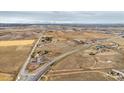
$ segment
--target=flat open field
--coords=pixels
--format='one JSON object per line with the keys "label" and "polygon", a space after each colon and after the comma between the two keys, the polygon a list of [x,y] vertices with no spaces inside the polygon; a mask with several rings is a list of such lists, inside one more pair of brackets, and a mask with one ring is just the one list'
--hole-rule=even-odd
{"label": "flat open field", "polygon": [[88,80],[89,81],[95,80],[98,81],[104,80],[102,81],[111,80],[115,80],[115,79],[111,77],[107,77],[104,75],[105,74],[98,71],[90,71],[92,72],[88,71],[80,71],[78,72],[71,72],[67,73],[55,74],[52,75],[51,73],[47,78],[44,79],[48,80],[52,80],[59,81],[57,80],[66,81],[80,81],[78,80],[83,81],[81,80],[86,81]]}
{"label": "flat open field", "polygon": [[7,81],[8,80],[9,81],[14,79],[14,74],[4,73],[0,73],[0,81]]}
{"label": "flat open field", "polygon": [[54,37],[60,39],[58,38],[66,40],[77,39],[85,39],[83,40],[92,39],[105,38],[109,38],[114,37],[112,35],[108,34],[106,34],[98,32],[86,31],[88,32],[83,31],[71,32],[57,31],[53,31],[55,32],[47,32],[46,35],[52,35]]}
{"label": "flat open field", "polygon": [[3,46],[22,46],[29,45],[33,44],[34,40],[13,40],[9,41],[0,41],[0,47]]}
{"label": "flat open field", "polygon": [[[0,74],[0,80],[12,80],[16,77],[15,76],[18,72],[18,71],[20,68],[24,63],[25,62],[28,55],[30,51],[33,44],[34,40],[16,40],[12,41],[0,41],[0,72],[4,74]],[[11,75],[8,75],[9,74]]]}

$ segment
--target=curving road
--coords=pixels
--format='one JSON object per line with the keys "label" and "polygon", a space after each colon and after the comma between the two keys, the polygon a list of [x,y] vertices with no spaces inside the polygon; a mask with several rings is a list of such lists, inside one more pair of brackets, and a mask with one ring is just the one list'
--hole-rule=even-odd
{"label": "curving road", "polygon": [[[73,50],[65,53],[55,58],[53,58],[55,59],[50,62],[45,64],[37,69],[33,74],[26,72],[25,67],[26,69],[26,66],[30,60],[29,58],[28,61],[24,64],[24,65],[20,71],[20,73],[18,75],[16,80],[19,81],[35,81],[39,80],[40,76],[41,78],[42,76],[43,75],[50,69],[53,64],[66,57],[81,50],[84,50],[90,47],[89,45],[84,45],[86,46],[81,46],[75,47],[77,48]],[[28,57],[30,58],[32,57]]]}
{"label": "curving road", "polygon": [[[25,62],[23,66],[20,70],[20,71],[17,76],[16,81],[35,81],[39,80],[39,78],[43,76],[51,67],[52,65],[62,59],[63,59],[68,56],[81,50],[83,50],[87,49],[91,47],[91,45],[82,45],[84,46],[80,45],[82,46],[78,46],[73,50],[69,51],[55,58],[50,62],[49,63],[45,63],[45,64],[34,71],[32,75],[32,73],[28,73],[28,71],[26,71],[27,64],[30,62],[31,56],[37,47],[37,46],[39,43],[43,35],[41,34],[39,38],[32,49],[30,55],[29,53],[29,57],[28,57],[26,62]],[[107,41],[111,40],[112,39],[107,39]]]}

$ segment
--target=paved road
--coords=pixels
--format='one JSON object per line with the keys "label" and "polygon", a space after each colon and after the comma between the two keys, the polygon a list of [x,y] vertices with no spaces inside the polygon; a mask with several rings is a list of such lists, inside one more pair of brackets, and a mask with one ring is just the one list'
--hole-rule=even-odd
{"label": "paved road", "polygon": [[43,75],[50,69],[53,64],[66,57],[81,50],[84,50],[90,47],[91,46],[87,45],[85,46],[80,46],[79,48],[79,46],[73,50],[65,53],[57,57],[53,60],[50,62],[45,64],[36,70],[33,74],[27,73],[25,73],[27,72],[23,70],[25,70],[25,64],[22,70],[17,77],[17,79],[15,80],[20,81],[35,81],[39,80],[39,78]]}
{"label": "paved road", "polygon": [[[43,35],[41,35],[37,41],[32,49],[31,54],[30,52],[29,56],[27,60],[21,69],[18,75],[17,76],[16,81],[36,81],[37,80],[49,70],[53,64],[66,57],[81,50],[84,50],[90,47],[92,45],[87,45],[79,47],[77,47],[77,48],[73,50],[63,54],[57,57],[53,60],[50,62],[45,64],[41,67],[36,70],[33,74],[26,72],[26,70],[25,70],[27,65],[30,61],[32,53],[34,52],[37,47],[37,46],[41,39]],[[108,39],[108,41],[110,40],[112,39]]]}
{"label": "paved road", "polygon": [[43,35],[41,34],[39,38],[33,47],[26,61],[20,70],[17,76],[16,81],[20,80],[20,76],[22,75],[26,75],[26,77],[28,77],[26,71],[25,70],[28,63],[30,62],[31,56],[37,47],[37,46],[39,43]]}

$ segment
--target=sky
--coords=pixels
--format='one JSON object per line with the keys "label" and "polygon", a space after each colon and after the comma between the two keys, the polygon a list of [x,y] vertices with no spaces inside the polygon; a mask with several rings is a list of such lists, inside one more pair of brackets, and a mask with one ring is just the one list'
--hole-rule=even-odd
{"label": "sky", "polygon": [[60,23],[82,24],[113,24],[115,23],[120,24],[124,24],[124,12],[118,11],[119,12],[113,11],[115,12],[110,11],[106,12],[108,11],[101,12],[103,11],[91,11],[93,12],[89,11],[90,12],[86,11],[85,12],[83,11],[76,11],[78,12],[74,11],[0,11],[0,23],[36,23],[38,24],[49,23],[53,24],[52,23],[62,24]]}

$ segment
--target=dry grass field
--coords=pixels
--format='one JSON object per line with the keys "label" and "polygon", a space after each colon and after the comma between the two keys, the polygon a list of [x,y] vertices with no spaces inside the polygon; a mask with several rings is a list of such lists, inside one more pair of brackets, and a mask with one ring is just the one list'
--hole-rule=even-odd
{"label": "dry grass field", "polygon": [[124,46],[124,38],[118,37],[114,38],[112,38],[111,41],[113,41],[117,43],[121,46]]}
{"label": "dry grass field", "polygon": [[1,72],[0,76],[0,80],[12,80],[16,77],[15,76],[18,72],[18,71],[24,63],[25,62],[28,55],[31,49],[31,48],[33,45],[34,40],[16,40],[12,41],[0,41],[0,72]]}
{"label": "dry grass field", "polygon": [[[90,48],[84,51],[81,51],[69,56],[68,56],[52,66],[51,70],[46,73],[45,78],[48,78],[44,80],[115,80],[115,79],[111,77],[107,77],[107,75],[105,75],[104,70],[114,69],[122,69],[124,66],[124,61],[123,63],[124,58],[120,51],[115,50],[111,49],[108,52],[107,49],[103,52],[99,52],[99,53],[93,56],[86,52],[87,51],[95,50],[94,48],[90,47]],[[120,45],[122,45],[123,39],[118,39],[114,40],[115,35],[106,34],[98,32],[65,32],[65,33],[61,31],[58,31],[54,32],[50,32],[46,33],[46,35],[50,35],[58,39],[59,38],[58,42],[63,42],[63,44],[60,44],[60,43],[56,46],[53,44],[50,45],[50,43],[46,48],[46,46],[43,48],[42,49],[56,52],[56,54],[58,50],[61,55],[63,51],[66,50],[65,52],[69,51],[72,47],[75,47],[71,41],[72,40],[76,39],[79,40],[89,40],[106,38],[111,39],[110,41],[114,42]],[[107,42],[98,43],[98,44],[102,45],[103,44],[107,46],[111,45],[112,43],[105,41]],[[86,70],[88,69],[90,71],[81,71],[82,70]],[[96,70],[100,72],[95,72],[94,69],[98,69]],[[61,49],[62,46],[66,46]],[[76,70],[80,70],[80,71],[76,71]],[[97,43],[95,44],[96,46],[97,44]],[[68,42],[69,41],[71,42]],[[72,71],[69,71],[70,70]]]}
{"label": "dry grass field", "polygon": [[90,39],[104,38],[110,38],[114,36],[111,35],[102,33],[89,31],[87,32],[80,31],[74,32],[64,32],[60,31],[57,31],[53,32],[47,32],[46,35],[52,35],[53,37],[67,40],[76,39],[87,39],[85,40]]}
{"label": "dry grass field", "polygon": [[[123,55],[120,54],[115,52],[111,54],[112,53],[107,53],[103,55],[99,55],[91,56],[89,55],[85,52],[80,51],[80,52],[74,54],[65,58],[57,63],[57,64],[53,66],[51,70],[46,74],[47,80],[114,80],[114,79],[110,77],[106,77],[103,72],[107,69],[116,68],[120,69],[124,67],[123,65],[124,63],[123,61],[124,59]],[[104,71],[99,71],[102,73],[97,72],[97,73],[90,70],[88,69],[95,69],[102,70]],[[108,60],[111,60],[109,64],[108,61]],[[87,72],[82,70],[88,70]],[[97,63],[96,61],[97,59]]]}
{"label": "dry grass field", "polygon": [[[77,52],[62,59],[52,66],[50,70],[44,75],[44,77],[48,78],[44,80],[116,80],[113,78],[109,77],[105,74],[105,70],[111,69],[114,68],[121,69],[124,67],[123,62],[124,58],[122,52],[121,54],[117,47],[114,51],[112,48],[109,52],[104,51],[94,55],[90,55],[91,51],[95,51],[99,52],[101,50],[95,50],[95,48],[91,48],[99,45],[96,42],[95,45],[91,43],[92,47],[89,48],[84,50],[81,50]],[[35,42],[36,37],[38,36],[38,32],[31,32],[14,31],[16,32],[2,33],[0,35],[0,80],[14,80],[17,74],[22,66],[25,62],[32,47]],[[83,47],[89,41],[93,41],[106,38],[111,39],[110,41],[117,43],[121,46],[118,46],[124,48],[123,38],[114,38],[115,36],[111,34],[107,34],[95,31],[90,31],[88,30],[86,31],[47,31],[43,33],[44,36],[49,37],[53,37],[51,42],[41,42],[41,46],[37,48],[35,52],[39,52],[40,51],[43,55],[46,51],[45,57],[49,59],[47,60],[52,60],[58,56],[63,54],[69,51],[71,51],[79,46]],[[104,42],[105,45],[110,44],[110,43],[105,44],[107,42]],[[101,45],[104,43],[98,43]],[[82,43],[79,42],[82,41]]]}
{"label": "dry grass field", "polygon": [[13,74],[1,73],[0,74],[0,81],[9,81],[14,79],[14,75]]}
{"label": "dry grass field", "polygon": [[22,46],[29,45],[33,44],[34,40],[12,40],[10,41],[0,41],[0,48],[2,46],[6,46],[4,47],[9,46]]}
{"label": "dry grass field", "polygon": [[86,81],[88,80],[89,81],[97,80],[95,81],[102,81],[100,80],[105,81],[110,80],[108,81],[112,80],[116,80],[114,78],[106,76],[105,74],[99,71],[79,71],[77,72],[71,72],[67,73],[53,74],[49,74],[49,76],[44,77],[44,80],[59,81],[57,80],[62,81],[83,81],[81,80]]}

